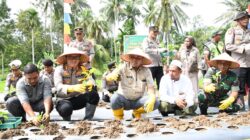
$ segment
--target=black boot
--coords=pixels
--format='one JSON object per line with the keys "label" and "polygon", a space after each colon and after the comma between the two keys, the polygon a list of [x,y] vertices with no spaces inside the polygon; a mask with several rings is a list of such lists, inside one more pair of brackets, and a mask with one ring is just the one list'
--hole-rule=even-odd
{"label": "black boot", "polygon": [[96,105],[91,104],[87,103],[85,110],[85,115],[84,120],[92,120],[93,117],[96,109]]}
{"label": "black boot", "polygon": [[207,115],[207,110],[208,108],[206,104],[199,104],[200,114],[203,115]]}
{"label": "black boot", "polygon": [[62,118],[64,119],[62,120],[67,121],[71,121],[71,116],[67,116]]}

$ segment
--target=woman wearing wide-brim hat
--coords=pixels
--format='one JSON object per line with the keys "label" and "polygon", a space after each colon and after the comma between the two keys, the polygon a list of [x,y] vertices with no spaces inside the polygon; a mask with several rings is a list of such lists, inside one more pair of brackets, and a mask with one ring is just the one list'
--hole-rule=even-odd
{"label": "woman wearing wide-brim hat", "polygon": [[[119,67],[106,77],[106,80],[110,81],[115,80],[119,80],[119,85],[118,90],[115,94],[111,96],[111,107],[116,120],[122,120],[124,115],[124,110],[133,110],[133,116],[137,119],[141,119],[141,114],[150,112],[158,108],[159,104],[159,100],[156,100],[154,89],[154,83],[151,72],[148,67],[143,66],[148,65],[152,63],[152,62],[148,55],[138,48],[136,48],[125,54],[121,55],[121,59],[126,63]],[[149,96],[144,96],[145,92],[147,92]]]}
{"label": "woman wearing wide-brim hat", "polygon": [[65,52],[59,56],[57,58],[56,62],[61,65],[56,67],[54,75],[54,80],[57,93],[58,100],[56,104],[56,109],[59,113],[59,115],[63,117],[63,120],[70,121],[73,110],[77,110],[86,107],[85,111],[85,115],[84,119],[91,120],[94,115],[96,107],[99,101],[99,96],[96,89],[95,83],[91,75],[88,71],[82,64],[88,62],[89,58],[85,53],[73,48],[68,47],[64,50]]}
{"label": "woman wearing wide-brim hat", "polygon": [[242,106],[242,104],[238,103],[236,103],[237,96],[238,98],[239,84],[238,79],[236,74],[229,69],[234,69],[239,68],[240,65],[230,56],[226,53],[222,53],[222,54],[214,58],[210,61],[208,62],[211,67],[206,74],[204,78],[204,94],[199,93],[198,97],[199,101],[199,105],[201,112],[201,114],[207,114],[207,109],[209,106],[218,107],[220,111],[229,113],[239,111]]}

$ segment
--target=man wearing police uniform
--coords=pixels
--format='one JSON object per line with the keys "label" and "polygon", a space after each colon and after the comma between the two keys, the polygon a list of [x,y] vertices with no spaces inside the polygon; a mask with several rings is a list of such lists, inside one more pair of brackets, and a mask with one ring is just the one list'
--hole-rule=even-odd
{"label": "man wearing police uniform", "polygon": [[54,75],[54,81],[57,92],[57,96],[56,109],[61,117],[62,116],[63,120],[67,121],[71,121],[71,116],[74,110],[78,110],[86,107],[84,120],[90,120],[93,118],[97,105],[99,101],[99,96],[94,81],[88,72],[85,66],[82,66],[83,63],[88,62],[89,58],[84,52],[80,51],[75,48],[68,47],[67,50],[65,48],[65,52],[59,56],[57,58],[56,62],[61,65],[56,67]]}
{"label": "man wearing police uniform", "polygon": [[22,78],[23,75],[21,70],[20,69],[21,64],[22,64],[20,60],[13,60],[9,65],[11,69],[11,73],[8,74],[6,78],[6,80],[5,89],[4,89],[7,94],[4,98],[4,101],[7,101],[9,97],[17,95],[16,94],[16,92],[14,91],[10,93],[9,94],[11,86],[14,88],[16,88],[16,84],[18,80]]}
{"label": "man wearing police uniform", "polygon": [[160,48],[159,45],[159,41],[157,40],[157,36],[159,33],[158,27],[156,26],[150,26],[149,29],[149,33],[148,37],[143,40],[142,47],[145,53],[147,53],[150,57],[153,63],[148,66],[149,67],[153,77],[153,79],[156,79],[157,87],[159,89],[160,80],[163,75],[163,65],[161,59],[161,54],[162,52],[166,52],[168,50],[165,48]]}
{"label": "man wearing police uniform", "polygon": [[203,45],[205,45],[204,50],[204,58],[207,65],[208,67],[208,61],[219,55],[223,52],[223,46],[219,44],[219,42],[221,38],[221,33],[222,35],[221,31],[217,31],[212,34],[212,39],[208,42]]}
{"label": "man wearing police uniform", "polygon": [[89,61],[84,65],[88,68],[91,68],[91,64],[93,60],[95,54],[94,47],[91,42],[85,39],[84,37],[85,35],[83,31],[83,28],[79,27],[76,27],[74,30],[74,34],[76,38],[76,40],[72,41],[69,45],[69,47],[77,48],[79,50],[85,52],[89,57]]}
{"label": "man wearing police uniform", "polygon": [[[247,12],[239,12],[236,16],[234,20],[235,21],[237,22],[237,26],[229,29],[228,30],[225,35],[225,42],[226,50],[231,52],[231,56],[240,64],[240,68],[235,71],[238,77],[240,83],[239,88],[240,86],[239,95],[244,104],[244,95],[246,95],[245,87],[246,83],[249,88],[250,86],[250,38],[250,31],[247,27],[249,22],[249,17],[250,17]],[[243,107],[244,111],[245,107]]]}

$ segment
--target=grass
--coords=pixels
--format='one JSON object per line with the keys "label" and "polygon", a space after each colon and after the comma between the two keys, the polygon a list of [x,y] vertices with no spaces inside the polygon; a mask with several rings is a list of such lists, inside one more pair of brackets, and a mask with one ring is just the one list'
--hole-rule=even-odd
{"label": "grass", "polygon": [[0,81],[0,93],[3,93],[4,91],[5,83],[5,79],[4,81]]}

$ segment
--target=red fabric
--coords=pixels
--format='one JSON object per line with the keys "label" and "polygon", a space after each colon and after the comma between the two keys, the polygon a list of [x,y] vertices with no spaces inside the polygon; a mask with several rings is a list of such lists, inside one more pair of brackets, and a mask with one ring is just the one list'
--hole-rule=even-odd
{"label": "red fabric", "polygon": [[68,44],[67,45],[69,44],[71,40],[69,35],[65,34],[64,35],[64,44]]}
{"label": "red fabric", "polygon": [[64,3],[72,3],[73,5],[74,1],[75,0],[64,0]]}

